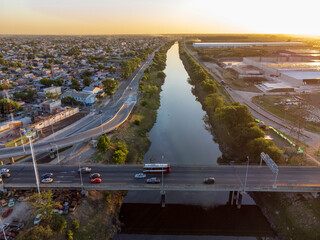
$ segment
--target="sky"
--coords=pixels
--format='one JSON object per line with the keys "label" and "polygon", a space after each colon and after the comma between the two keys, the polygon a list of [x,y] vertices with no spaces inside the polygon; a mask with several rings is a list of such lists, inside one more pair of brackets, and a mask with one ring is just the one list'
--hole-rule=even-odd
{"label": "sky", "polygon": [[319,18],[319,10],[320,2],[313,0],[296,1],[290,0],[0,0],[0,34],[66,34],[70,35],[77,34],[145,34],[200,33],[272,33],[295,34],[320,35]]}

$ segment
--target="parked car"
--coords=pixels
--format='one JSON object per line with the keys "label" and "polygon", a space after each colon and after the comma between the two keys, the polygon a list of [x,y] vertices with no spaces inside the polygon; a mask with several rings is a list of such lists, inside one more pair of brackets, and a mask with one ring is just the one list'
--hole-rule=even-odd
{"label": "parked car", "polygon": [[44,178],[46,179],[42,179],[41,182],[44,183],[52,183],[53,181],[53,179],[51,178]]}
{"label": "parked car", "polygon": [[142,178],[146,178],[146,174],[142,173],[139,173],[135,174],[134,178],[141,179]]}
{"label": "parked car", "polygon": [[91,168],[87,167],[83,167],[78,169],[78,173],[81,173],[79,172],[84,173],[90,173],[91,172]]}
{"label": "parked car", "polygon": [[208,178],[204,178],[203,182],[206,184],[214,184],[215,182],[215,178],[213,177],[206,177]]}
{"label": "parked car", "polygon": [[12,175],[11,174],[7,172],[3,172],[2,174],[1,172],[1,177],[4,178],[8,178]]}
{"label": "parked car", "polygon": [[8,173],[10,170],[7,168],[2,168],[1,171],[1,173]]}
{"label": "parked car", "polygon": [[65,207],[62,214],[65,215],[67,215],[69,210],[69,206],[65,206]]}
{"label": "parked car", "polygon": [[101,183],[102,182],[101,178],[94,178],[96,179],[91,179],[91,181],[89,182],[94,183]]}
{"label": "parked car", "polygon": [[160,179],[156,178],[157,177],[153,177],[148,179],[147,178],[146,183],[151,183],[155,184],[160,183]]}
{"label": "parked car", "polygon": [[45,173],[41,175],[41,178],[53,178],[53,173]]}
{"label": "parked car", "polygon": [[5,211],[2,215],[2,217],[6,217],[10,215],[13,210],[14,209],[10,208],[9,209]]}
{"label": "parked car", "polygon": [[92,179],[99,178],[101,177],[101,174],[99,173],[94,173],[90,175],[91,180]]}
{"label": "parked car", "polygon": [[17,221],[13,221],[7,226],[12,227],[16,227],[22,229],[24,227],[24,223],[22,222]]}
{"label": "parked car", "polygon": [[15,205],[15,201],[12,197],[9,201],[8,205],[10,208],[14,206]]}
{"label": "parked car", "polygon": [[8,205],[8,204],[3,198],[0,202],[2,207],[4,207]]}
{"label": "parked car", "polygon": [[6,223],[0,226],[0,232],[2,232],[2,231],[7,229],[9,224],[7,223]]}
{"label": "parked car", "polygon": [[37,214],[34,221],[34,225],[38,225],[40,223],[41,219],[41,214]]}

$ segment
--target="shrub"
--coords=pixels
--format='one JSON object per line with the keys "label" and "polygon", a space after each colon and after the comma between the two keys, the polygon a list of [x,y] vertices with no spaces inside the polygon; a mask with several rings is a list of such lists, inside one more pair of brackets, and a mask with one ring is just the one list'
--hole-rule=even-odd
{"label": "shrub", "polygon": [[79,220],[75,220],[73,221],[72,222],[72,229],[75,230],[76,230],[80,227]]}
{"label": "shrub", "polygon": [[106,194],[105,198],[106,202],[108,205],[111,204],[111,193],[110,192],[106,192],[105,196]]}
{"label": "shrub", "polygon": [[68,230],[66,233],[67,240],[73,240],[73,234],[72,230]]}
{"label": "shrub", "polygon": [[146,100],[142,100],[141,104],[142,106],[146,106],[147,105],[147,101]]}
{"label": "shrub", "polygon": [[135,124],[139,126],[141,122],[141,120],[137,119],[134,121]]}
{"label": "shrub", "polygon": [[67,223],[65,219],[65,218],[58,214],[53,214],[51,218],[50,225],[53,231],[54,230],[56,232],[60,233],[67,227]]}

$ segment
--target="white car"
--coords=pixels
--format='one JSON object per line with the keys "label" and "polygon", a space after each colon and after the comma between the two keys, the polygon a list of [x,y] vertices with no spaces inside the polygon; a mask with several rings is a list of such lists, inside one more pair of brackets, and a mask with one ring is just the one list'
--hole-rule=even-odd
{"label": "white car", "polygon": [[53,181],[53,179],[51,178],[44,178],[46,179],[42,179],[41,182],[44,183],[52,183]]}
{"label": "white car", "polygon": [[41,219],[41,214],[37,214],[39,215],[36,215],[36,217],[34,221],[34,225],[38,225],[40,223]]}
{"label": "white car", "polygon": [[142,173],[139,173],[135,174],[134,178],[141,179],[142,178],[146,178],[146,174]]}
{"label": "white car", "polygon": [[2,168],[1,171],[1,173],[8,173],[10,170],[7,168]]}

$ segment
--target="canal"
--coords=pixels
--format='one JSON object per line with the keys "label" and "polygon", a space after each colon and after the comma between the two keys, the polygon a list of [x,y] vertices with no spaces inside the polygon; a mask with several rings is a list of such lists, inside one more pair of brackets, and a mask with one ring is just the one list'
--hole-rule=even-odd
{"label": "canal", "polygon": [[[129,191],[123,202],[120,214],[120,220],[123,224],[122,231],[116,238],[121,240],[142,239],[161,239],[165,240],[174,239],[223,239],[228,240],[239,239],[243,240],[260,239],[275,239],[272,231],[268,222],[254,202],[248,194],[244,194],[241,209],[228,203],[229,192],[166,192],[166,208],[160,208],[160,185],[158,191]],[[208,166],[217,165],[217,158],[222,155],[217,144],[204,121],[205,113],[196,98],[192,93],[192,87],[188,82],[189,77],[179,56],[179,48],[177,42],[169,50],[167,54],[166,77],[161,94],[161,105],[158,111],[157,120],[149,135],[152,143],[142,162],[146,163],[155,162],[159,163],[163,162],[172,164],[172,174],[174,174],[174,165],[197,165]]]}

